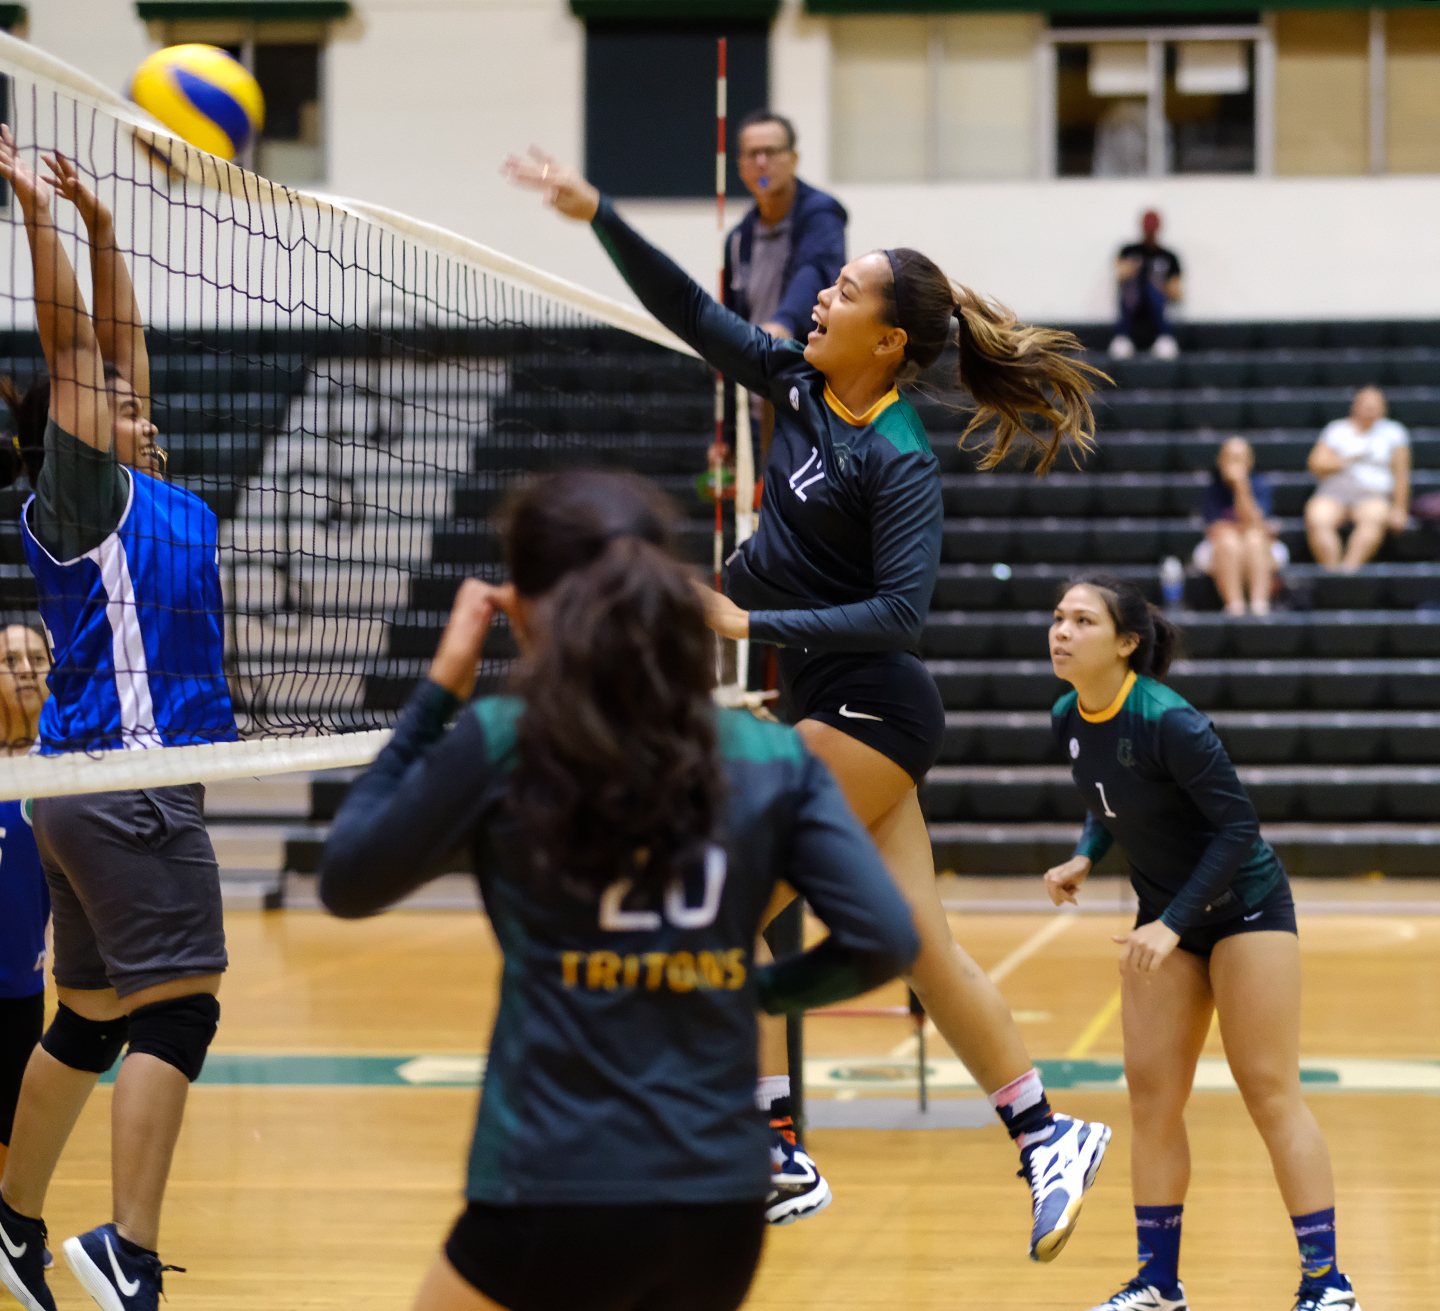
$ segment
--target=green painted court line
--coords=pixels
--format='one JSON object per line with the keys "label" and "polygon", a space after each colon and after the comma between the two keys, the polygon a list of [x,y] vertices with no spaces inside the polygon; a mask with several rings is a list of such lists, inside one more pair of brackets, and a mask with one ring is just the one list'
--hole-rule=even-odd
{"label": "green painted court line", "polygon": [[[298,1054],[233,1054],[212,1052],[197,1083],[203,1086],[290,1087],[477,1087],[483,1078],[484,1057],[447,1055],[321,1056]],[[1400,1091],[1440,1093],[1440,1060],[1312,1059],[1301,1060],[1301,1080],[1308,1092]],[[810,1058],[805,1061],[806,1088],[813,1092],[887,1092],[912,1090],[916,1084],[916,1063],[887,1057],[866,1058]],[[1046,1059],[1036,1061],[1047,1088],[1124,1092],[1123,1066],[1118,1060]],[[979,1091],[959,1060],[939,1059],[927,1062],[927,1084],[935,1091]],[[1194,1086],[1197,1091],[1236,1091],[1235,1083],[1223,1058],[1201,1059]],[[113,1083],[118,1064],[101,1082]]]}

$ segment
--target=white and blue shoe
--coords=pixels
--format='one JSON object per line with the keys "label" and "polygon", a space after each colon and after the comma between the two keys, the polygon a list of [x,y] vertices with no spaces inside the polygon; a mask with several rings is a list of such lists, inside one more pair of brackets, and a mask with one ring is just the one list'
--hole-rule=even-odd
{"label": "white and blue shoe", "polygon": [[1029,1256],[1036,1262],[1049,1262],[1057,1256],[1068,1241],[1076,1225],[1086,1192],[1093,1184],[1112,1134],[1109,1126],[1096,1122],[1087,1122],[1056,1113],[1051,1138],[1023,1150],[1021,1177],[1028,1180],[1032,1192],[1034,1217]]}
{"label": "white and blue shoe", "polygon": [[1092,1309],[1092,1311],[1188,1311],[1183,1285],[1177,1282],[1178,1297],[1168,1297],[1157,1287],[1147,1283],[1141,1276],[1137,1276],[1127,1285],[1104,1303]]}
{"label": "white and blue shoe", "polygon": [[766,1221],[772,1225],[786,1225],[814,1215],[825,1209],[833,1199],[829,1185],[812,1160],[798,1143],[791,1120],[787,1117],[769,1122],[773,1135],[771,1149],[772,1187],[766,1199]]}
{"label": "white and blue shoe", "polygon": [[1302,1282],[1297,1292],[1297,1298],[1293,1311],[1361,1311],[1348,1277],[1342,1277],[1346,1280],[1343,1288],[1330,1285],[1322,1286]]}
{"label": "white and blue shoe", "polygon": [[0,1280],[26,1311],[56,1311],[56,1304],[45,1280],[46,1228],[43,1221],[22,1216],[0,1202]]}
{"label": "white and blue shoe", "polygon": [[157,1311],[159,1297],[162,1291],[162,1271],[182,1269],[172,1266],[162,1266],[158,1258],[149,1254],[134,1257],[123,1250],[114,1224],[105,1224],[96,1229],[65,1241],[62,1250],[67,1263],[84,1290],[103,1311]]}

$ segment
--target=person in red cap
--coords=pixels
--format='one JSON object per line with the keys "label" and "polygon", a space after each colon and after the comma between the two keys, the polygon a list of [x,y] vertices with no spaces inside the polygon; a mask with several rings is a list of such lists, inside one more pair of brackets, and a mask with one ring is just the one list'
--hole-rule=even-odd
{"label": "person in red cap", "polygon": [[1171,359],[1179,354],[1178,345],[1167,324],[1166,309],[1168,303],[1179,300],[1182,294],[1181,266],[1178,255],[1157,243],[1162,221],[1157,211],[1149,210],[1141,217],[1143,241],[1122,247],[1116,265],[1119,290],[1119,319],[1117,333],[1109,348],[1112,358],[1130,359],[1137,350],[1149,349],[1156,358]]}

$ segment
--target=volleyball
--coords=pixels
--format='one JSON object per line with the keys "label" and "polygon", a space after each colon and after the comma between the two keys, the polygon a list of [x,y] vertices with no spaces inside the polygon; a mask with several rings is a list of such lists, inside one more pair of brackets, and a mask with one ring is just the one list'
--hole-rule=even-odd
{"label": "volleyball", "polygon": [[227,160],[232,160],[264,122],[264,100],[259,86],[252,74],[226,51],[206,44],[184,44],[164,48],[145,59],[132,80],[131,99],[190,144]]}

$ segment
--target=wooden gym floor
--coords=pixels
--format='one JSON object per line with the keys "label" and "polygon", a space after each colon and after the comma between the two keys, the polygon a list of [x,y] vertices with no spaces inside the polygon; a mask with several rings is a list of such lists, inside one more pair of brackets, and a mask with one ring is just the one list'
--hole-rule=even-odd
{"label": "wooden gym floor", "polygon": [[[162,1258],[189,1271],[167,1276],[168,1305],[176,1311],[241,1307],[403,1311],[457,1209],[475,1103],[471,1057],[483,1049],[495,1003],[498,953],[485,920],[463,911],[405,911],[358,924],[296,910],[228,914],[232,966],[222,993],[223,1019],[205,1082],[193,1089],[165,1212]],[[1058,1108],[1113,1124],[1116,1138],[1074,1240],[1053,1266],[1033,1266],[1025,1257],[1030,1212],[1013,1151],[1000,1128],[916,1132],[814,1130],[809,1142],[837,1197],[822,1216],[773,1232],[749,1305],[762,1311],[959,1307],[1086,1311],[1134,1274],[1125,1094],[1112,1088],[1120,1052],[1112,933],[1127,920],[1122,912],[1065,917],[966,910],[951,917],[959,941],[998,976],[1035,1057],[1090,1080],[1090,1088],[1051,1087]],[[1321,892],[1335,903],[1301,915],[1306,980],[1303,1052],[1318,1065],[1311,1102],[1330,1140],[1339,1185],[1340,1254],[1367,1311],[1431,1305],[1440,1258],[1440,1021],[1440,915],[1428,889],[1402,894],[1370,884]],[[1290,1307],[1297,1275],[1293,1240],[1259,1140],[1233,1090],[1196,1091],[1189,1119],[1195,1165],[1181,1271],[1197,1311],[1274,1311]],[[908,1095],[905,1022],[882,1020],[813,1020],[806,1028],[812,1087],[838,1087],[841,1096]],[[108,1088],[94,1096],[60,1165],[46,1212],[53,1243],[108,1218]],[[62,1311],[91,1307],[61,1262],[51,1283]],[[954,1070],[938,1038],[929,1051],[937,1071]],[[941,1078],[937,1098],[976,1094]],[[893,984],[878,1004],[903,999]],[[1213,1030],[1206,1056],[1222,1055]]]}

